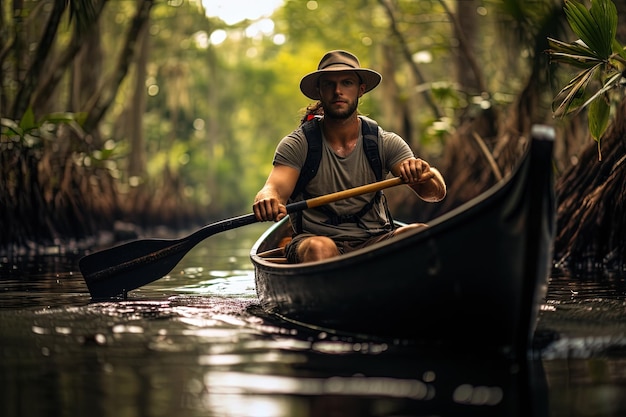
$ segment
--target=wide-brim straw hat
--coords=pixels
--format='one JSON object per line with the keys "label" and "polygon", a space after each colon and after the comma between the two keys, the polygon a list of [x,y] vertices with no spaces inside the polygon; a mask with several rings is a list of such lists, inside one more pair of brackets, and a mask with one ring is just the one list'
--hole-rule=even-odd
{"label": "wide-brim straw hat", "polygon": [[300,83],[300,88],[304,95],[313,100],[319,100],[320,98],[318,89],[319,85],[319,78],[322,73],[331,72],[353,71],[357,73],[366,87],[365,92],[372,91],[380,82],[382,77],[378,72],[365,68],[361,68],[360,63],[357,57],[349,52],[341,50],[336,50],[326,53],[319,63],[317,71],[309,73],[303,77]]}

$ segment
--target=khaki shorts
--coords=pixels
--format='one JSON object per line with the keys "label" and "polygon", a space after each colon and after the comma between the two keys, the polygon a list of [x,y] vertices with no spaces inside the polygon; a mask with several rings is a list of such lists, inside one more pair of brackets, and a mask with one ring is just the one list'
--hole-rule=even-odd
{"label": "khaki shorts", "polygon": [[[364,240],[334,240],[334,241],[338,248],[340,254],[345,254],[368,246],[388,239],[394,236],[394,232],[393,231],[374,236]],[[285,255],[289,263],[299,263],[302,261],[298,258],[297,251],[300,244],[303,240],[317,235],[306,233],[295,235],[293,238],[285,247]]]}

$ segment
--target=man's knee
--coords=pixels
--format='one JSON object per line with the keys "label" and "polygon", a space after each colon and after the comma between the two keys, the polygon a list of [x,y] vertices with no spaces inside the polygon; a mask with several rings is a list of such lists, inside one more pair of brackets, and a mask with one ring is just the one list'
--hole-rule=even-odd
{"label": "man's knee", "polygon": [[337,247],[333,240],[324,236],[313,236],[302,241],[298,248],[299,259],[303,262],[309,262],[328,258],[340,255]]}

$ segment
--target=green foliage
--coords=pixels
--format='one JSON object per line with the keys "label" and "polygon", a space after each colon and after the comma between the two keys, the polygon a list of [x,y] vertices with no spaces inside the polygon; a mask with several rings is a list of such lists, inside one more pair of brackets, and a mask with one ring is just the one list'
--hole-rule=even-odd
{"label": "green foliage", "polygon": [[599,138],[606,129],[608,125],[609,118],[610,112],[610,107],[606,100],[604,96],[600,96],[600,97],[592,102],[589,107],[589,114],[594,116],[589,118],[589,127],[592,137],[596,138],[599,142]]}
{"label": "green foliage", "polygon": [[621,85],[623,81],[623,73],[626,68],[626,53],[615,37],[617,28],[617,11],[611,0],[593,0],[589,10],[583,4],[570,0],[566,0],[564,8],[570,28],[581,38],[571,44],[548,37],[550,48],[547,52],[553,61],[571,65],[581,70],[558,93],[553,102],[553,110],[556,117],[562,117],[571,113],[577,113],[586,108],[588,109],[589,129],[592,136],[598,143],[599,150],[602,135],[607,128],[610,116],[611,104],[624,94]]}
{"label": "green foliage", "polygon": [[608,59],[611,53],[611,46],[616,34],[617,22],[617,12],[614,4],[609,0],[596,0],[592,1],[590,10],[587,10],[584,5],[571,0],[566,0],[564,8],[568,21],[573,31],[577,34],[587,47],[597,55],[600,59]]}
{"label": "green foliage", "polygon": [[[383,126],[400,133],[423,154],[442,151],[444,138],[456,128],[458,112],[471,108],[478,112],[490,105],[506,106],[529,73],[528,46],[539,18],[554,1],[500,0],[476,1],[478,32],[474,53],[487,81],[486,92],[466,91],[456,81],[455,67],[459,46],[450,17],[440,0],[391,1],[387,0],[288,0],[271,16],[272,30],[253,32],[269,21],[243,21],[231,26],[216,18],[207,18],[199,0],[155,2],[150,12],[149,41],[138,46],[126,77],[116,77],[121,46],[125,44],[139,2],[105,2],[101,0],[71,1],[65,12],[71,24],[59,26],[48,72],[66,71],[47,104],[60,112],[43,117],[27,112],[20,121],[1,119],[2,135],[18,142],[28,137],[27,145],[37,146],[44,134],[73,155],[69,159],[111,174],[113,185],[124,192],[139,184],[182,202],[185,207],[196,206],[209,221],[211,216],[221,216],[249,210],[254,195],[266,179],[277,142],[297,126],[303,109],[311,103],[297,88],[302,76],[315,68],[326,50],[344,48],[357,54],[364,65],[384,73],[384,84],[361,100],[360,111],[380,121]],[[65,69],[54,67],[79,28],[96,24],[92,18],[102,9],[93,37],[84,37],[95,59],[93,68],[80,68],[68,59]],[[63,112],[69,109],[83,111],[82,105],[112,91],[116,99],[96,128],[87,135],[78,131],[84,115]],[[14,96],[19,83],[17,62],[29,60],[24,48],[14,49],[25,56],[8,54],[3,61],[1,98]],[[70,145],[67,137],[56,137],[52,126],[71,123],[76,128]],[[497,27],[512,28],[512,20],[524,36],[504,42]],[[35,18],[33,2],[25,2],[24,16],[42,26],[46,14]],[[444,114],[438,117],[422,98],[423,91],[428,91]],[[85,180],[85,188],[98,183],[98,175]],[[136,126],[128,121],[141,119],[141,141]],[[26,20],[8,19],[6,29]],[[114,78],[122,84],[110,88],[106,80]],[[149,51],[144,57],[145,68],[140,62],[139,51]],[[213,36],[223,32],[223,41],[217,42]],[[142,100],[135,100],[137,92],[145,91]],[[414,66],[420,69],[423,79],[415,75]],[[401,38],[391,29],[393,19]],[[139,211],[145,201],[136,199]],[[598,114],[607,114],[606,108],[597,109]],[[141,165],[141,174],[130,168]],[[386,5],[395,13],[392,20]]]}
{"label": "green foliage", "polygon": [[75,132],[80,135],[85,135],[82,131],[81,126],[85,119],[86,115],[81,113],[73,113],[65,112],[53,113],[43,116],[40,120],[36,120],[33,110],[29,107],[20,121],[16,121],[6,118],[0,118],[0,130],[3,141],[9,141],[14,143],[18,143],[25,148],[33,148],[42,146],[43,141],[54,141],[58,139],[56,133],[59,126],[64,125],[68,126]]}

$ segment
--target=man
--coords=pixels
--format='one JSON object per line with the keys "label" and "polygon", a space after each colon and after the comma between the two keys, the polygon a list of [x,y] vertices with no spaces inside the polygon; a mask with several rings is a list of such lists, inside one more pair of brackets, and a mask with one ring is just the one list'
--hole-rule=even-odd
{"label": "man", "polygon": [[[278,221],[286,216],[286,205],[289,199],[306,199],[374,182],[378,179],[364,150],[363,125],[367,120],[358,115],[357,108],[360,97],[377,86],[383,77],[377,72],[361,67],[357,57],[346,51],[336,50],[328,52],[321,60],[317,71],[308,74],[301,80],[300,88],[304,95],[318,101],[323,111],[323,117],[305,123],[318,123],[322,136],[322,154],[318,170],[299,196],[292,195],[307,157],[308,141],[302,126],[281,140],[274,156],[273,167],[263,188],[258,193],[252,207],[259,221]],[[294,236],[285,249],[287,259],[294,263],[320,260],[346,253],[392,237],[409,230],[426,226],[422,224],[411,224],[394,230],[385,202],[380,194],[359,196],[329,204],[325,210],[310,209],[293,216]],[[399,177],[425,201],[434,202],[442,200],[446,194],[446,185],[440,173],[425,161],[415,157],[406,142],[396,134],[378,129],[378,150],[383,169],[383,179],[389,172]]]}

